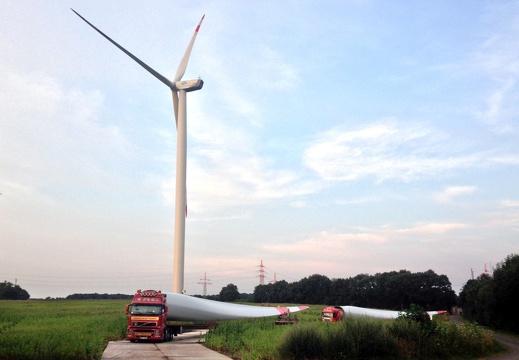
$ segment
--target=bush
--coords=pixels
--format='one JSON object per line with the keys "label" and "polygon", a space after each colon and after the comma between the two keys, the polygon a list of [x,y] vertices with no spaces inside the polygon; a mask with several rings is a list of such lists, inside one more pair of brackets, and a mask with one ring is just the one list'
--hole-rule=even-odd
{"label": "bush", "polygon": [[445,359],[453,358],[460,359],[472,359],[493,353],[499,350],[499,345],[493,340],[492,333],[473,323],[456,324],[449,321],[445,321],[434,319],[433,321],[422,323],[403,317],[396,320],[391,326],[390,331],[397,340],[400,348],[400,358],[405,359],[436,359],[440,358]]}
{"label": "bush", "polygon": [[349,319],[338,324],[322,323],[317,326],[313,324],[305,324],[292,327],[285,333],[278,352],[278,358],[288,360],[305,359],[398,359],[398,344],[389,332],[386,321],[382,321],[364,318],[358,319]]}
{"label": "bush", "polygon": [[297,325],[292,327],[285,333],[281,342],[282,345],[278,348],[278,354],[280,359],[294,360],[299,359],[311,360],[316,359],[321,359],[325,349],[324,342],[325,339],[322,335],[318,328],[310,324],[306,324],[302,325]]}

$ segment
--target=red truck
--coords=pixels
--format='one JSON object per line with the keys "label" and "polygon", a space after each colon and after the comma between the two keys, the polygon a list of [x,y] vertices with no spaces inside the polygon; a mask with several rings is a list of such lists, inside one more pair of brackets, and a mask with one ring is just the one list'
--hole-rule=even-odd
{"label": "red truck", "polygon": [[343,308],[330,306],[331,307],[327,307],[322,310],[322,321],[329,322],[338,322],[342,320],[344,315],[344,313]]}
{"label": "red truck", "polygon": [[141,291],[137,290],[130,305],[126,305],[126,315],[128,315],[127,339],[133,342],[141,340],[158,341],[171,341],[174,336],[182,333],[182,325],[168,325],[167,321],[168,309],[166,302],[166,295],[160,291],[150,290]]}

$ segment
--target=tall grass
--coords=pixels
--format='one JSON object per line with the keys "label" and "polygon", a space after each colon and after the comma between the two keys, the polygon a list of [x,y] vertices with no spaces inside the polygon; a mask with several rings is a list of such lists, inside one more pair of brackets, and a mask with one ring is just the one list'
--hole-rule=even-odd
{"label": "tall grass", "polygon": [[123,307],[129,301],[125,300],[66,300],[48,301],[29,300],[25,301],[0,301],[0,359],[100,359],[108,341],[114,339],[121,339],[125,337],[127,322]]}
{"label": "tall grass", "polygon": [[[210,330],[207,334],[205,340],[205,346],[233,357],[245,360],[264,360],[277,359],[277,350],[282,344],[283,339],[282,336],[292,325],[282,326],[275,325],[276,317],[266,317],[268,318],[238,320],[221,322],[216,328]],[[300,322],[308,324],[321,322],[320,318],[321,314],[322,306],[311,306],[310,309],[297,313]]]}
{"label": "tall grass", "polygon": [[273,318],[260,318],[221,322],[218,326],[207,333],[205,340],[205,345],[215,350],[229,355],[234,358],[247,359],[256,359],[261,360],[274,359],[276,348],[280,346],[281,336],[284,330],[282,326],[275,326]]}
{"label": "tall grass", "polygon": [[300,324],[290,326],[275,326],[273,318],[224,322],[220,324],[206,336],[206,346],[228,354],[236,359],[249,360],[282,360],[361,359],[470,359],[487,356],[503,349],[494,341],[490,332],[474,324],[457,324],[441,318],[426,326],[409,319],[387,320],[360,318],[348,319],[339,323],[324,323],[320,321],[320,312],[323,306],[311,306],[309,310],[299,313]]}

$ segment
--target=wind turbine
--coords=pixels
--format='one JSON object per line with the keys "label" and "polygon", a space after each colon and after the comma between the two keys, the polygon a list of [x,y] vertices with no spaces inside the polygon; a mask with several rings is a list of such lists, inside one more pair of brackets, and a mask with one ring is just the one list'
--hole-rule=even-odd
{"label": "wind turbine", "polygon": [[186,124],[187,120],[186,101],[186,93],[189,92],[199,90],[203,87],[203,80],[199,79],[195,80],[181,80],[185,72],[194,43],[205,14],[201,19],[186,49],[172,82],[150,67],[117,43],[97,28],[74,10],[70,9],[95,30],[130,57],[159,80],[171,89],[177,130],[176,186],[175,211],[174,246],[174,268],[173,293],[182,293],[184,289],[184,263],[185,241],[185,221],[187,201],[186,200],[186,167],[187,145],[187,137]]}

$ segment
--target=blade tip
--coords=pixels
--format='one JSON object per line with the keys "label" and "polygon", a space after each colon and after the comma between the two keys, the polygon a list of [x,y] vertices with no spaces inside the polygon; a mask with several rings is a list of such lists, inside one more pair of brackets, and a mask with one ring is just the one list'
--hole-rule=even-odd
{"label": "blade tip", "polygon": [[204,14],[201,19],[199,23],[196,28],[195,32],[198,32],[200,28],[201,24],[205,17],[205,14]]}

